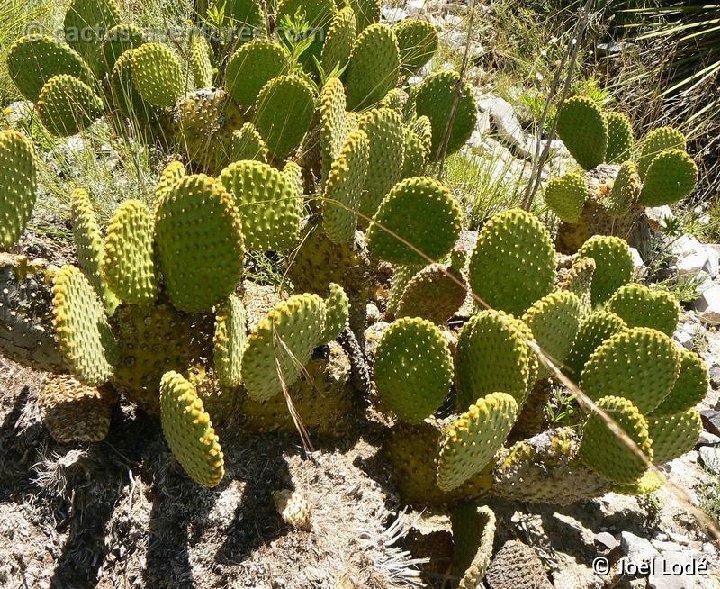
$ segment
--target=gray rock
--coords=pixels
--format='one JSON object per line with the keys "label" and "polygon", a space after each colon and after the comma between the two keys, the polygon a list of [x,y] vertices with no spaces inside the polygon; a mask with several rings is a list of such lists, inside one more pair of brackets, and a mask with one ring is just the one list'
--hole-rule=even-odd
{"label": "gray rock", "polygon": [[720,474],[720,447],[708,446],[701,446],[698,450],[699,460],[707,469],[716,474]]}
{"label": "gray rock", "polygon": [[685,574],[669,574],[677,567],[682,567],[683,570],[691,570],[701,557],[699,553],[693,550],[682,549],[677,551],[673,551],[663,552],[662,557],[656,564],[653,574],[649,575],[648,580],[648,587],[655,589],[690,589],[698,586],[697,581],[693,575]]}
{"label": "gray rock", "polygon": [[650,561],[660,554],[653,546],[649,540],[640,537],[628,531],[623,531],[620,535],[620,542],[622,551],[627,557],[629,562],[638,565]]}
{"label": "gray rock", "polygon": [[708,324],[715,325],[720,324],[720,284],[713,283],[710,287],[704,290],[697,301],[693,305],[695,310],[698,311],[701,320]]}
{"label": "gray rock", "polygon": [[668,532],[668,536],[672,541],[682,545],[686,546],[690,544],[690,539],[687,535],[675,532]]}
{"label": "gray rock", "polygon": [[385,5],[386,6],[382,6],[381,11],[382,20],[387,23],[393,24],[401,21],[408,17],[408,11],[401,7],[393,7]]}
{"label": "gray rock", "polygon": [[601,544],[609,550],[613,550],[619,546],[620,546],[620,542],[611,534],[605,531],[606,532],[600,532],[594,536],[595,542]]}
{"label": "gray rock", "polygon": [[720,273],[720,244],[705,244],[705,248],[708,255],[708,263],[706,266],[706,270],[712,278],[717,278]]}
{"label": "gray rock", "polygon": [[710,383],[713,388],[717,388],[720,387],[720,366],[716,365],[709,368],[708,374]]}
{"label": "gray rock", "polygon": [[706,271],[710,264],[709,254],[707,248],[694,237],[687,235],[683,235],[673,242],[670,247],[670,251],[676,260],[674,266],[676,271],[679,276],[696,276],[702,271]]}
{"label": "gray rock", "polygon": [[659,230],[664,226],[667,219],[674,219],[675,216],[668,205],[665,205],[657,207],[649,207],[645,208],[645,217],[651,229],[655,231]]}
{"label": "gray rock", "polygon": [[697,444],[697,446],[712,446],[720,444],[720,437],[707,431],[703,430],[700,434]]}
{"label": "gray rock", "polygon": [[701,419],[704,429],[709,432],[715,435],[720,436],[720,411],[710,410],[705,410],[700,412]]}
{"label": "gray rock", "polygon": [[630,248],[630,252],[632,256],[633,260],[633,270],[635,278],[640,278],[644,277],[647,272],[647,269],[643,260],[638,250],[634,248]]}
{"label": "gray rock", "polygon": [[381,317],[381,314],[377,306],[373,303],[367,303],[366,306],[366,310],[367,324],[371,325],[379,321]]}

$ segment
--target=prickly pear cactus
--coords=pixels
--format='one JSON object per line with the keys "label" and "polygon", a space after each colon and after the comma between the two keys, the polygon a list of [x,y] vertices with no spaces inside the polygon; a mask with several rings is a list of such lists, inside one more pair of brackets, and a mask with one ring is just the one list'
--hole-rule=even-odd
{"label": "prickly pear cactus", "polygon": [[28,139],[18,132],[10,130],[0,132],[0,250],[10,249],[17,242],[30,219],[36,199],[37,185],[37,176],[33,146]]}

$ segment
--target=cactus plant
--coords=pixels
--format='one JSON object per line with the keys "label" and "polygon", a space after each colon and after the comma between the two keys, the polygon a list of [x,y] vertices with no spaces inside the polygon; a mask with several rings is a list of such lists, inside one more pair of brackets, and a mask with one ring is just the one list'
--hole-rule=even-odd
{"label": "cactus plant", "polygon": [[65,37],[69,45],[79,53],[97,76],[101,76],[105,71],[105,63],[103,55],[103,44],[107,32],[120,23],[119,12],[114,0],[72,0],[64,18],[64,29]]}
{"label": "cactus plant", "polygon": [[634,137],[631,123],[627,116],[623,113],[610,112],[605,114],[608,130],[608,144],[605,159],[608,163],[615,163],[620,164],[630,159],[634,148]]}
{"label": "cactus plant", "polygon": [[397,40],[399,50],[401,66],[404,72],[410,74],[415,72],[421,68],[434,56],[438,46],[438,35],[436,27],[428,21],[407,19],[397,24],[393,29]]}
{"label": "cactus plant", "polygon": [[595,262],[596,266],[591,288],[592,305],[598,305],[607,301],[617,289],[631,280],[634,265],[632,255],[626,242],[616,237],[610,236],[594,236],[584,243],[578,251],[580,257],[592,258]]}
{"label": "cactus plant", "polygon": [[552,178],[546,186],[544,195],[545,201],[548,206],[562,221],[575,222],[579,219],[587,193],[587,183],[584,177],[578,174],[571,173],[560,177]]}
{"label": "cactus plant", "polygon": [[668,335],[672,335],[678,324],[680,313],[680,308],[676,299],[666,291],[651,289],[643,285],[633,284],[628,284],[619,288],[612,296],[607,303],[607,309],[623,319],[629,327],[649,327],[663,332]]}
{"label": "cactus plant", "polygon": [[641,152],[638,161],[638,171],[641,178],[645,180],[647,171],[655,158],[663,152],[667,150],[685,150],[686,146],[686,138],[681,132],[671,127],[665,126],[651,131],[644,139],[641,148]]}
{"label": "cactus plant", "polygon": [[575,159],[585,170],[590,170],[605,161],[608,145],[608,123],[598,105],[589,98],[582,96],[575,96],[564,102],[557,116],[557,133]]}
{"label": "cactus plant", "polygon": [[255,103],[262,88],[272,79],[284,73],[289,65],[289,58],[284,48],[276,42],[263,39],[255,39],[243,45],[231,56],[226,69],[224,85],[230,96],[239,104],[243,106],[250,106]]}
{"label": "cactus plant", "polygon": [[79,79],[69,75],[60,75],[52,78],[43,86],[37,105],[37,111],[41,122],[51,133],[63,137],[75,134],[89,126],[103,114],[103,101],[94,93],[93,89]]}
{"label": "cactus plant", "polygon": [[36,201],[37,185],[37,176],[34,152],[32,145],[25,136],[15,131],[9,130],[0,132],[0,249],[8,249],[13,246],[20,237],[31,216]]}
{"label": "cactus plant", "polygon": [[132,58],[132,76],[133,84],[143,99],[150,104],[159,107],[168,107],[173,106],[179,97],[184,93],[185,85],[181,64],[177,56],[167,47],[158,43],[146,43],[133,51]]}
{"label": "cactus plant", "polygon": [[325,41],[322,47],[320,59],[320,64],[324,73],[328,74],[336,69],[342,69],[346,66],[353,48],[353,43],[357,36],[357,19],[352,7],[348,5],[337,12],[330,23]]}
{"label": "cactus plant", "polygon": [[684,150],[673,149],[663,151],[653,159],[645,173],[645,181],[639,196],[640,202],[646,206],[659,206],[673,203],[689,195],[696,185],[698,174],[697,166],[692,159]]}
{"label": "cactus plant", "polygon": [[234,295],[230,295],[226,300],[219,305],[216,314],[213,341],[213,363],[218,380],[221,386],[228,388],[238,387],[242,384],[241,371],[242,356],[247,339],[247,312],[241,300]]}

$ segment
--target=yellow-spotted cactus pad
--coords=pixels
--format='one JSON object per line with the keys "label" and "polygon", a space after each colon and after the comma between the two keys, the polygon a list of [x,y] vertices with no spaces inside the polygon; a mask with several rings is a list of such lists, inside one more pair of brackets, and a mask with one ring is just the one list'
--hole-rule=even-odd
{"label": "yellow-spotted cactus pad", "polygon": [[647,327],[661,331],[667,335],[672,335],[678,324],[680,313],[680,307],[676,298],[670,293],[664,290],[652,289],[646,286],[638,284],[628,284],[621,287],[615,292],[606,305],[606,309],[621,317],[629,327]]}
{"label": "yellow-spotted cactus pad", "polygon": [[447,427],[441,447],[438,463],[437,481],[441,490],[450,491],[456,488],[481,471],[492,459],[505,442],[510,431],[516,420],[519,406],[513,397],[505,393],[492,393],[479,399],[463,414]]}
{"label": "yellow-spotted cactus pad", "polygon": [[116,61],[110,76],[110,95],[114,107],[118,113],[123,115],[134,121],[145,123],[157,121],[162,113],[162,109],[144,100],[138,90],[136,83],[136,77],[133,71],[133,61],[136,49],[127,49]]}
{"label": "yellow-spotted cactus pad", "polygon": [[641,178],[645,180],[648,169],[656,157],[666,150],[678,150],[685,151],[687,142],[685,136],[678,130],[668,126],[652,130],[642,141],[641,150],[638,162],[638,171]]}
{"label": "yellow-spotted cactus pad", "polygon": [[101,116],[103,112],[103,103],[100,97],[96,95],[92,88],[79,79],[69,75],[59,75],[50,79],[43,87],[36,106],[39,119],[49,132],[55,135],[63,137],[73,135],[85,129]]}
{"label": "yellow-spotted cactus pad", "polygon": [[588,191],[587,182],[582,174],[571,173],[560,177],[552,178],[548,183],[545,189],[544,196],[547,206],[562,220],[567,222],[574,223],[579,220]]}
{"label": "yellow-spotted cactus pad", "polygon": [[318,110],[319,119],[321,182],[327,181],[331,167],[338,157],[345,143],[349,130],[346,109],[346,98],[344,86],[338,77],[331,77],[322,88],[320,92]]}
{"label": "yellow-spotted cactus pad", "polygon": [[557,116],[557,133],[578,164],[586,170],[594,169],[605,160],[608,146],[608,123],[597,103],[587,96],[575,96],[564,102]]}
{"label": "yellow-spotted cactus pad", "polygon": [[593,305],[598,305],[607,301],[618,288],[631,281],[633,273],[633,259],[628,244],[618,237],[597,235],[587,240],[578,251],[578,256],[594,259],[596,267],[591,288],[591,300]]}
{"label": "yellow-spotted cactus pad", "polygon": [[65,266],[57,273],[53,287],[53,323],[59,348],[71,373],[83,384],[96,386],[106,383],[111,376],[117,357],[117,349],[115,340],[107,320],[104,309],[93,288],[80,270],[73,266]]}
{"label": "yellow-spotted cactus pad", "polygon": [[267,147],[265,143],[255,127],[252,123],[246,122],[240,129],[233,131],[229,144],[226,149],[226,159],[231,162],[235,162],[240,160],[251,159],[263,162],[267,162],[268,152]]}
{"label": "yellow-spotted cactus pad", "polygon": [[322,206],[323,229],[330,240],[337,243],[348,242],[354,238],[357,224],[357,212],[359,208],[363,189],[368,168],[369,152],[369,141],[367,135],[362,131],[353,131],[348,136],[336,159],[332,163],[325,187],[324,199]]}
{"label": "yellow-spotted cactus pad", "polygon": [[326,312],[326,318],[323,333],[321,339],[322,343],[327,343],[337,338],[343,330],[347,327],[349,318],[349,299],[344,289],[339,284],[331,283],[329,286],[329,295],[325,298]]}
{"label": "yellow-spotted cactus pad", "polygon": [[427,162],[429,153],[422,140],[414,131],[406,127],[404,131],[404,157],[402,175],[403,178],[423,175]]}
{"label": "yellow-spotted cactus pad", "polygon": [[467,284],[461,272],[453,267],[447,267],[441,264],[431,264],[421,270],[410,279],[405,286],[394,314],[398,317],[419,317],[443,326],[460,309],[467,295]]}
{"label": "yellow-spotted cactus pad", "polygon": [[367,233],[368,248],[372,253],[385,260],[397,265],[418,265],[439,259],[448,254],[459,237],[463,219],[462,209],[447,187],[432,178],[427,177],[407,178],[397,184],[383,201]]}
{"label": "yellow-spotted cactus pad", "polygon": [[132,66],[133,83],[143,100],[157,107],[172,107],[185,91],[185,81],[181,64],[175,53],[167,47],[158,43],[147,43],[133,51]]}
{"label": "yellow-spotted cactus pad", "polygon": [[190,58],[195,86],[198,88],[208,88],[212,86],[213,70],[213,66],[211,58],[211,50],[205,38],[202,34],[196,34],[192,36],[190,51]]}
{"label": "yellow-spotted cactus pad", "polygon": [[519,209],[513,209],[496,215],[490,219],[480,232],[477,244],[470,261],[469,278],[473,293],[492,308],[521,316],[534,302],[552,291],[555,277],[555,253],[549,233],[536,217]]}
{"label": "yellow-spotted cactus pad", "polygon": [[69,375],[52,376],[40,390],[39,402],[43,415],[43,420],[53,439],[61,443],[78,441],[87,442],[97,442],[105,439],[109,429],[112,408],[117,400],[117,396],[110,387],[95,387],[84,385]]}
{"label": "yellow-spotted cactus pad", "polygon": [[187,175],[186,169],[184,164],[177,160],[171,160],[164,168],[161,172],[155,192],[155,209],[161,203],[165,196],[176,183]]}
{"label": "yellow-spotted cactus pad", "polygon": [[266,39],[255,39],[240,46],[238,50],[233,54],[228,63],[225,76],[225,88],[235,101],[242,106],[250,106],[254,104],[262,88],[272,79],[284,73],[289,64],[289,57],[286,50],[276,42]]}
{"label": "yellow-spotted cactus pad", "polygon": [[335,14],[329,26],[325,40],[321,51],[320,64],[324,73],[328,74],[337,68],[342,70],[346,65],[349,57],[352,51],[353,45],[357,35],[357,21],[356,16],[353,10],[350,6],[345,6]]}
{"label": "yellow-spotted cactus pad", "polygon": [[291,386],[299,377],[305,365],[310,359],[313,349],[321,344],[326,318],[326,308],[322,298],[312,293],[293,296],[275,306],[249,336],[242,360],[242,371],[244,383],[250,398],[256,401],[263,401],[283,392],[283,386]]}
{"label": "yellow-spotted cactus pad", "polygon": [[703,429],[699,413],[693,408],[682,412],[660,415],[651,414],[647,416],[649,436],[652,440],[653,460],[654,464],[661,464],[683,455],[694,448]]}
{"label": "yellow-spotted cactus pad", "polygon": [[639,196],[639,200],[642,205],[652,207],[672,204],[688,196],[694,190],[698,177],[698,168],[692,158],[683,150],[667,150],[655,157],[647,170],[643,187]]}
{"label": "yellow-spotted cactus pad", "polygon": [[494,514],[488,506],[478,506],[473,502],[467,502],[455,508],[451,515],[453,534],[453,540],[455,547],[454,562],[453,569],[461,578],[458,589],[476,589],[482,585],[482,579],[491,561],[496,527],[496,519]]}
{"label": "yellow-spotted cactus pad", "polygon": [[217,377],[221,385],[226,388],[231,388],[240,386],[242,382],[241,377],[242,355],[247,341],[247,314],[244,304],[236,295],[230,295],[227,300],[219,305],[215,315],[215,327],[213,343],[213,363]]}
{"label": "yellow-spotted cactus pad", "polygon": [[637,164],[632,161],[626,161],[620,166],[612,188],[603,203],[604,210],[611,216],[620,217],[629,213],[632,207],[636,205],[642,189],[642,184],[637,169]]}
{"label": "yellow-spotted cactus pad", "polygon": [[[592,414],[584,426],[578,455],[581,461],[610,481],[623,484],[634,483],[647,469],[647,461],[653,460],[652,441],[649,434],[647,420],[632,402],[622,397],[608,395],[597,402],[598,407],[603,410],[632,441],[635,448],[628,447],[625,441],[609,428],[605,420],[597,413]],[[635,452],[640,452],[644,459]]]}
{"label": "yellow-spotted cactus pad", "polygon": [[605,342],[593,352],[583,369],[580,385],[584,393],[594,400],[612,394],[624,397],[629,400],[643,413],[652,412],[669,395],[678,376],[680,365],[680,352],[672,340],[663,333],[647,328],[633,328],[615,335]]}
{"label": "yellow-spotted cactus pad", "polygon": [[675,413],[684,411],[693,408],[704,399],[708,392],[709,382],[707,365],[695,352],[676,346],[680,356],[680,372],[670,393],[653,412],[654,415]]}
{"label": "yellow-spotted cactus pad", "polygon": [[152,303],[158,295],[158,277],[155,265],[154,248],[154,218],[146,204],[140,201],[132,199],[122,203],[115,213],[108,228],[104,246],[104,253],[102,270],[105,283],[124,302],[143,305]]}
{"label": "yellow-spotted cactus pad", "polygon": [[565,363],[571,377],[578,378],[587,361],[596,349],[607,340],[618,333],[626,330],[627,326],[623,320],[613,313],[603,310],[599,310],[594,312],[582,321],[573,342]]}
{"label": "yellow-spotted cactus pad", "polygon": [[35,159],[32,145],[26,137],[15,131],[10,130],[0,132],[0,251],[13,247],[21,235],[32,214],[36,199],[37,183]]}
{"label": "yellow-spotted cactus pad", "polygon": [[375,353],[374,371],[376,387],[386,405],[403,421],[410,423],[419,423],[436,411],[446,399],[452,384],[453,376],[452,358],[445,337],[438,327],[428,321],[417,318],[403,318],[392,323],[384,333]]}
{"label": "yellow-spotted cactus pad", "polygon": [[406,19],[394,26],[393,30],[399,47],[401,66],[405,73],[414,73],[425,65],[434,55],[438,47],[438,33],[436,27],[429,21],[413,19]]}
{"label": "yellow-spotted cactus pad", "polygon": [[608,144],[605,159],[608,163],[616,164],[620,164],[630,159],[634,148],[634,138],[632,125],[626,114],[623,113],[611,112],[604,115],[608,126]]}
{"label": "yellow-spotted cactus pad", "polygon": [[69,45],[79,53],[89,65],[99,78],[105,71],[105,62],[103,56],[103,43],[107,32],[120,22],[120,15],[115,0],[72,0],[64,18],[64,28],[65,38]]}
{"label": "yellow-spotted cactus pad", "polygon": [[478,398],[489,393],[502,391],[512,395],[520,406],[533,383],[536,370],[536,362],[535,354],[526,343],[526,326],[508,314],[495,311],[482,311],[468,321],[459,335],[455,358],[457,397],[457,408],[463,411]]}
{"label": "yellow-spotted cactus pad", "polygon": [[206,311],[235,290],[239,283],[243,272],[244,245],[240,216],[233,199],[218,181],[203,175],[184,177],[172,186],[159,206],[156,218],[156,228],[158,252],[167,292],[172,302],[178,309],[189,312]]}
{"label": "yellow-spotted cactus pad", "polygon": [[220,176],[221,183],[233,198],[239,212],[246,248],[250,250],[262,251],[269,250],[285,250],[297,244],[299,238],[302,209],[302,199],[283,173],[267,164],[253,160],[242,160],[231,164],[223,170]]}
{"label": "yellow-spotted cactus pad", "polygon": [[204,411],[202,400],[198,397],[194,388],[183,376],[171,370],[163,376],[160,386],[161,421],[165,438],[170,449],[180,465],[192,480],[201,486],[212,487],[219,484],[224,475],[224,459],[218,436],[215,434],[209,414]]}
{"label": "yellow-spotted cactus pad", "polygon": [[122,55],[128,50],[135,49],[146,42],[145,32],[139,27],[130,23],[119,23],[107,31],[107,33],[103,40],[102,53],[103,65],[106,72],[112,72],[115,64]]}

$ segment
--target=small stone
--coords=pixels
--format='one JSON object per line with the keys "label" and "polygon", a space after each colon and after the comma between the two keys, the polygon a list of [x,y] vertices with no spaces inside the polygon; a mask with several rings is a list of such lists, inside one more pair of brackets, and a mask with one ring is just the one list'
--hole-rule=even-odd
{"label": "small stone", "polygon": [[715,435],[720,436],[720,411],[712,410],[704,410],[700,412],[702,424],[705,430]]}
{"label": "small stone", "polygon": [[650,542],[654,548],[662,553],[678,551],[683,550],[682,546],[674,542],[670,541],[662,541],[655,539]]}
{"label": "small stone", "polygon": [[705,269],[709,262],[709,256],[706,247],[694,237],[687,235],[683,235],[673,242],[670,247],[671,254],[676,258],[675,268],[679,276],[695,276]]}
{"label": "small stone", "polygon": [[700,319],[704,322],[712,325],[716,325],[720,324],[720,284],[713,283],[710,287],[705,289],[700,295],[699,299],[694,304],[694,309],[699,312]]}
{"label": "small stone", "polygon": [[647,271],[645,264],[638,250],[634,248],[630,248],[630,252],[632,256],[633,260],[633,270],[635,278],[640,278],[644,277]]}
{"label": "small stone", "polygon": [[697,446],[712,446],[720,444],[720,437],[707,431],[703,430],[700,434],[697,444]]}
{"label": "small stone", "polygon": [[613,550],[619,546],[620,546],[620,542],[611,534],[608,532],[601,532],[595,535],[595,541],[600,544],[604,546],[609,550]]}
{"label": "small stone", "polygon": [[675,216],[668,205],[664,205],[659,207],[649,207],[645,208],[645,216],[651,229],[658,231],[665,225],[667,220],[671,220],[675,218]]}
{"label": "small stone", "polygon": [[709,542],[707,542],[703,544],[702,548],[702,552],[705,554],[711,555],[713,556],[717,554],[717,550],[713,544]]}
{"label": "small stone", "polygon": [[720,387],[720,366],[716,365],[710,368],[708,372],[709,381],[712,387],[716,388]]}
{"label": "small stone", "polygon": [[706,446],[701,446],[698,451],[699,459],[700,461],[707,469],[716,474],[720,474],[720,447]]}
{"label": "small stone", "polygon": [[686,546],[690,544],[690,540],[688,536],[680,533],[674,532],[668,532],[669,537],[672,541]]}
{"label": "small stone", "polygon": [[629,562],[638,565],[651,560],[660,554],[658,552],[648,540],[640,537],[628,531],[623,531],[620,535],[620,544],[624,554],[627,556]]}

